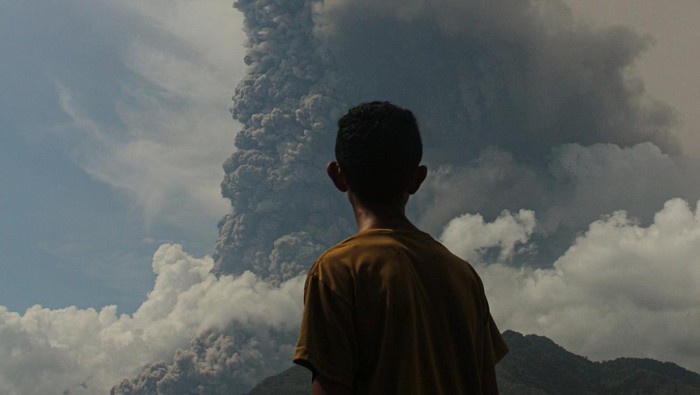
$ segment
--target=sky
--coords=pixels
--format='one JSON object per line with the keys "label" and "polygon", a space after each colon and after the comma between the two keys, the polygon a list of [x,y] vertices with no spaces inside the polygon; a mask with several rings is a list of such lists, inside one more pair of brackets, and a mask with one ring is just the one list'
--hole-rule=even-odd
{"label": "sky", "polygon": [[0,263],[3,274],[0,280],[0,301],[14,311],[21,311],[37,303],[47,307],[119,305],[120,311],[133,312],[152,285],[151,257],[162,241],[177,241],[198,255],[210,253],[217,235],[216,223],[227,211],[227,203],[221,196],[222,163],[232,151],[237,125],[228,113],[232,91],[244,68],[240,17],[228,2],[103,2],[99,1],[31,2],[2,1],[2,11],[2,73],[0,155],[3,161],[0,179]]}
{"label": "sky", "polygon": [[[47,1],[26,2],[0,1],[0,162],[0,306],[0,319],[16,331],[16,344],[31,344],[31,333],[48,343],[75,344],[75,339],[63,338],[79,316],[85,324],[75,331],[85,340],[71,361],[81,366],[109,359],[105,373],[90,379],[103,385],[135,375],[135,368],[158,358],[166,359],[204,329],[226,327],[225,317],[241,316],[253,323],[275,321],[293,327],[298,307],[284,302],[299,297],[300,278],[285,278],[277,289],[254,276],[216,278],[210,274],[218,221],[229,211],[229,201],[221,197],[222,165],[234,150],[234,138],[241,127],[229,114],[234,87],[246,72],[242,17],[227,1],[123,2],[72,0],[59,3]],[[606,316],[604,310],[591,310],[590,303],[599,300],[593,285],[606,282],[576,268],[582,257],[606,256],[595,262],[634,261],[636,248],[614,249],[620,245],[661,250],[674,242],[683,253],[667,264],[681,267],[692,254],[698,213],[693,201],[670,200],[649,210],[651,216],[640,224],[619,212],[594,222],[586,217],[579,221],[589,230],[557,260],[552,271],[526,272],[499,265],[529,243],[536,225],[546,227],[555,215],[544,217],[524,206],[500,216],[432,211],[441,222],[421,221],[449,246],[478,262],[473,252],[498,245],[500,252],[496,264],[484,266],[482,277],[496,287],[522,290],[521,298],[551,311],[534,324],[518,313],[520,306],[493,290],[494,303],[503,307],[496,318],[514,328],[544,334],[600,357],[626,356],[630,348],[611,349],[606,341],[577,344],[576,332],[551,320],[587,315],[592,320],[633,320],[646,323],[639,337],[654,335],[656,320],[629,308],[630,316]],[[668,104],[674,111],[673,128],[684,158],[700,158],[700,91],[697,73],[700,5],[692,0],[655,1],[647,0],[568,0],[574,19],[594,27],[623,24],[654,39],[632,67],[650,96]],[[620,152],[605,146],[591,152],[571,146],[558,151],[562,166],[574,160],[595,163],[617,154],[642,162],[648,157],[655,158],[648,170],[667,178],[665,157],[648,145]],[[639,303],[681,322],[684,314],[697,314],[697,310],[676,308],[697,302],[697,295],[681,294],[658,300],[638,291]],[[635,282],[651,289],[649,278],[666,278],[671,283],[683,282],[683,271],[658,271],[651,261],[643,260],[646,274]],[[56,380],[77,393],[81,381],[89,378],[54,372]],[[65,357],[48,353],[45,359],[7,364],[6,372]],[[542,300],[542,293],[564,288],[579,290],[558,301]],[[626,288],[627,278],[611,277],[601,291]],[[480,230],[487,238],[463,240],[464,229]],[[189,319],[192,304],[202,303],[202,316]],[[662,355],[668,343],[653,344],[649,352]],[[19,392],[30,382],[0,383]],[[584,191],[579,194],[581,208],[592,198]],[[443,175],[470,179],[467,170]],[[244,306],[282,306],[272,312]],[[128,342],[129,333],[144,333],[138,342]],[[618,331],[625,322],[611,322],[607,330]],[[633,291],[618,296],[634,305]],[[173,336],[155,341],[164,330]],[[699,355],[690,349],[687,362]],[[505,160],[495,154],[483,160]],[[676,235],[667,240],[657,234]],[[173,322],[185,322],[173,330]]]}

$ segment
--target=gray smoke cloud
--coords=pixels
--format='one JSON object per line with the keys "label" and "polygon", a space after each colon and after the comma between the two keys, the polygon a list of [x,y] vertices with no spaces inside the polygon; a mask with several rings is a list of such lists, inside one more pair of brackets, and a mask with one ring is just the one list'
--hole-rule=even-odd
{"label": "gray smoke cloud", "polygon": [[208,331],[193,339],[187,348],[178,349],[175,353],[172,363],[161,361],[149,365],[134,380],[126,380],[111,389],[110,394],[238,394],[243,393],[259,381],[261,377],[273,375],[288,365],[289,354],[293,352],[293,339],[292,332],[267,326],[254,326],[237,323],[231,325],[222,332]]}
{"label": "gray smoke cloud", "polygon": [[[647,96],[643,84],[629,70],[652,40],[623,27],[595,29],[578,25],[562,1],[498,1],[240,0],[233,5],[245,16],[248,73],[235,90],[232,115],[244,125],[235,142],[237,149],[224,164],[223,194],[231,201],[232,212],[220,221],[214,272],[237,275],[249,270],[274,285],[302,275],[317,254],[353,231],[349,207],[326,179],[323,165],[332,158],[335,121],[350,105],[373,99],[389,100],[412,109],[422,124],[426,162],[432,173],[411,204],[409,212],[419,225],[478,262],[492,283],[511,284],[501,278],[517,276],[512,293],[496,292],[494,311],[534,311],[513,309],[512,299],[526,293],[533,306],[542,300],[526,292],[533,281],[552,297],[544,305],[553,311],[547,322],[564,317],[551,334],[575,351],[588,350],[591,358],[612,356],[603,352],[624,326],[611,323],[610,332],[587,339],[588,325],[579,325],[556,301],[568,287],[548,288],[550,279],[560,280],[562,268],[577,267],[573,259],[584,244],[594,258],[596,249],[590,238],[575,237],[588,228],[591,236],[601,217],[617,211],[616,220],[605,220],[606,240],[623,240],[646,229],[655,232],[654,216],[671,197],[695,202],[700,196],[700,165],[681,156],[672,132],[675,120],[671,109]],[[172,362],[158,362],[146,368],[138,378],[121,383],[112,392],[127,394],[167,393],[167,388],[185,388],[184,393],[222,393],[228,388],[242,388],[288,362],[284,344],[292,344],[294,331],[270,332],[259,327],[235,325],[220,333],[205,332],[177,352]],[[517,330],[535,328],[549,334],[544,320],[530,323],[527,315],[497,316]],[[641,336],[618,350],[636,349],[645,356],[670,355],[659,347],[645,347]],[[577,273],[560,281],[591,297],[587,276]],[[645,335],[662,334],[669,329],[646,313]],[[607,311],[626,312],[625,294],[616,306],[587,315],[598,319]],[[590,270],[616,265],[614,259],[601,259]],[[684,260],[667,269],[677,274],[688,268]],[[691,346],[686,362],[695,365],[698,353]],[[674,345],[695,341],[693,336],[677,336]],[[588,301],[576,299],[576,307],[590,312]],[[670,276],[663,286],[673,287],[681,276]],[[634,270],[634,258],[620,271]],[[608,256],[631,254],[625,248]]]}
{"label": "gray smoke cloud", "polygon": [[[237,150],[224,163],[225,178],[222,183],[222,194],[231,201],[232,212],[219,222],[220,236],[216,243],[214,273],[239,275],[251,271],[273,285],[295,282],[306,271],[310,263],[323,249],[352,232],[348,209],[325,182],[325,162],[330,158],[335,120],[346,107],[339,99],[315,36],[313,1],[237,1],[234,6],[244,14],[244,26],[248,37],[245,61],[249,66],[248,74],[237,86],[231,113],[244,126],[235,139]],[[297,330],[286,327],[272,332],[268,328],[243,324],[233,326],[218,334],[204,333],[197,336],[189,347],[180,348],[171,362],[159,361],[147,366],[137,378],[124,381],[112,389],[112,394],[166,394],[175,389],[180,393],[228,393],[247,389],[260,380],[288,366]],[[222,340],[226,347],[218,345]]]}
{"label": "gray smoke cloud", "polygon": [[649,39],[622,27],[594,30],[578,26],[560,1],[464,1],[450,0],[437,2],[415,1],[359,2],[329,1],[318,7],[322,13],[318,36],[333,55],[333,59],[352,94],[351,101],[377,97],[395,100],[415,110],[423,124],[431,162],[464,162],[473,159],[485,146],[496,146],[510,152],[522,163],[543,163],[551,147],[564,143],[613,143],[626,146],[649,140],[666,150],[674,149],[668,134],[671,114],[668,109],[645,97],[643,85],[624,71],[649,43]]}
{"label": "gray smoke cloud", "polygon": [[[249,72],[237,88],[232,113],[244,126],[236,141],[237,150],[225,164],[224,195],[231,200],[233,212],[221,221],[216,263],[219,271],[236,273],[248,268],[278,282],[302,272],[314,254],[351,232],[348,210],[326,181],[322,166],[331,158],[335,119],[351,104],[373,99],[385,99],[412,108],[421,122],[431,176],[410,210],[421,226],[435,234],[453,217],[475,211],[492,220],[503,210],[535,209],[543,219],[537,232],[543,261],[552,261],[567,246],[559,246],[599,216],[623,208],[645,221],[669,198],[680,197],[691,200],[699,194],[695,165],[679,162],[677,145],[670,131],[675,122],[672,110],[647,96],[642,83],[627,71],[652,40],[621,26],[595,30],[576,24],[568,8],[562,2],[472,1],[349,2],[336,0],[279,3],[270,1],[241,1],[235,4],[246,16]],[[297,260],[280,267],[270,260],[282,240],[306,246]],[[605,161],[584,175],[581,169],[599,159]],[[647,188],[650,179],[662,180],[663,187]]]}
{"label": "gray smoke cloud", "polygon": [[219,223],[220,237],[216,245],[218,270],[223,273],[238,273],[248,268],[273,281],[282,281],[303,272],[315,254],[350,231],[350,221],[337,216],[347,208],[340,206],[325,182],[324,167],[332,140],[331,130],[344,105],[337,98],[339,93],[329,81],[329,69],[325,63],[314,33],[312,1],[238,1],[234,6],[244,13],[248,52],[244,61],[249,64],[249,72],[236,88],[232,113],[244,126],[235,139],[238,150],[223,164],[226,175],[222,185],[223,195],[231,200],[232,212]]}

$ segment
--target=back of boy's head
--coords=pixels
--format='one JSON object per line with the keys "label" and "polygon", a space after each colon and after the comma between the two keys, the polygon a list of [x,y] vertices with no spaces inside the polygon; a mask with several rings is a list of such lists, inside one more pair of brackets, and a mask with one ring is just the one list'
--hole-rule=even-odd
{"label": "back of boy's head", "polygon": [[412,112],[387,102],[375,102],[361,104],[350,109],[347,114],[339,119],[335,150],[336,159],[351,190],[364,204],[387,205],[400,201],[412,176],[419,165],[422,157],[422,144],[417,122]]}

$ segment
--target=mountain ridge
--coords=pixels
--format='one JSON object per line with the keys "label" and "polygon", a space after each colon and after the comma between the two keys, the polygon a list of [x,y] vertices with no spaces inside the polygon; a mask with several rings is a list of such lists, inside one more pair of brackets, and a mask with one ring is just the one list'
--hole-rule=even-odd
{"label": "mountain ridge", "polygon": [[[647,358],[635,358],[623,357],[607,361],[592,361],[568,351],[547,337],[531,334],[525,335],[509,330],[502,334],[511,351],[497,366],[497,371],[500,393],[505,395],[516,394],[522,395],[575,394],[700,394],[700,374],[690,371],[670,362],[663,362]],[[253,388],[247,395],[270,395],[274,394],[299,395],[309,393],[311,376],[308,370],[294,365],[283,372],[265,379]]]}

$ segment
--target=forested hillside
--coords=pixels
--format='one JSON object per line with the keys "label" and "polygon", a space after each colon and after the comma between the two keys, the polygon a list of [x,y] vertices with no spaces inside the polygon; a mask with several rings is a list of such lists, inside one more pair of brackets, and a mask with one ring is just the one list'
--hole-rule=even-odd
{"label": "forested hillside", "polygon": [[[621,358],[611,361],[595,362],[567,351],[546,337],[534,335],[525,335],[512,331],[506,331],[503,335],[511,351],[497,366],[499,386],[502,395],[586,394],[700,394],[700,375],[682,368],[676,364],[649,359],[629,358]],[[306,369],[295,366],[279,374],[266,379],[254,388],[248,395],[308,395],[310,391],[310,374]]]}

